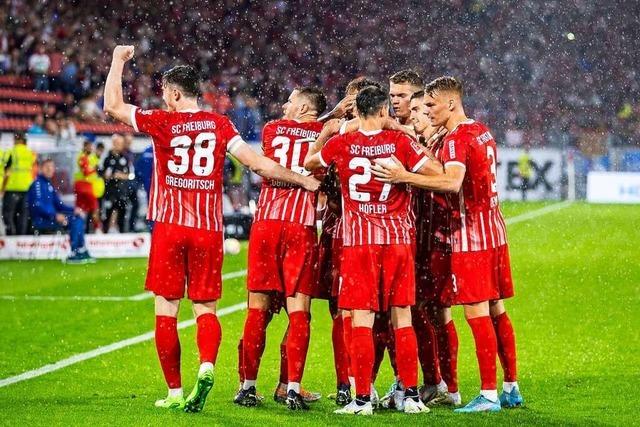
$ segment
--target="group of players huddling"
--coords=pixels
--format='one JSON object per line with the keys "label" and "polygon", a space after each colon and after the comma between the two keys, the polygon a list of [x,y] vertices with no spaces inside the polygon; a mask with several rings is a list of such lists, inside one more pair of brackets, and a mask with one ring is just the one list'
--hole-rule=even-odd
{"label": "group of players huddling", "polygon": [[[249,240],[248,269],[248,310],[239,349],[240,388],[233,402],[243,406],[255,406],[262,400],[255,387],[266,338],[266,329],[273,315],[284,308],[290,321],[281,348],[281,374],[274,398],[292,410],[309,409],[308,403],[320,397],[301,388],[310,335],[310,307],[312,298],[328,299],[333,323],[332,338],[337,385],[335,399],[339,414],[371,415],[376,407],[394,408],[405,413],[424,413],[433,405],[461,406],[457,377],[458,340],[450,305],[462,305],[474,338],[481,380],[480,395],[455,412],[496,411],[524,403],[517,384],[515,335],[502,300],[513,296],[505,223],[498,204],[496,185],[496,142],[485,125],[464,116],[462,84],[453,77],[440,77],[427,84],[413,71],[401,71],[390,77],[388,93],[379,83],[360,76],[346,86],[346,96],[331,112],[320,117],[326,107],[325,95],[318,88],[302,87],[293,90],[283,108],[283,118],[264,125],[261,156],[243,141],[228,117],[198,108],[199,82],[197,73],[191,66],[177,66],[163,73],[163,97],[167,110],[143,110],[124,102],[121,79],[125,62],[133,58],[134,46],[116,46],[105,88],[105,110],[109,115],[151,136],[154,148],[154,169],[148,217],[155,222],[145,288],[155,294],[155,340],[160,363],[169,389],[167,397],[156,402],[157,406],[201,412],[214,381],[214,367],[222,337],[215,306],[221,295],[223,247],[222,180],[224,157],[228,152],[264,179]],[[200,366],[194,390],[185,399],[182,393],[177,315],[186,288],[196,319]],[[380,399],[373,385],[386,350],[396,378],[389,392]],[[504,373],[503,391],[498,397],[495,358],[499,357]],[[322,231],[318,240],[316,220],[322,220]],[[424,378],[418,384],[418,363]]]}

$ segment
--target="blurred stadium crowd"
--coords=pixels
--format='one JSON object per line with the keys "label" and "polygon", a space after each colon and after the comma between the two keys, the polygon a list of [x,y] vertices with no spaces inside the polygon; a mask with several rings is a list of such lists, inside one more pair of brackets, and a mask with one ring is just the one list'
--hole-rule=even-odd
{"label": "blurred stadium crowd", "polygon": [[[125,74],[125,89],[131,102],[145,108],[161,107],[160,73],[179,62],[196,65],[202,72],[203,107],[229,116],[247,141],[259,141],[264,122],[281,116],[286,94],[299,85],[320,85],[327,93],[330,107],[341,99],[346,82],[363,73],[384,83],[393,72],[406,68],[416,69],[427,79],[444,74],[459,76],[465,84],[468,114],[490,125],[500,143],[515,147],[573,147],[588,155],[602,155],[608,146],[637,146],[640,136],[640,81],[636,64],[640,63],[640,51],[632,45],[640,36],[636,20],[640,13],[640,2],[625,1],[625,7],[612,7],[609,2],[576,0],[513,3],[505,0],[378,1],[223,1],[215,8],[196,1],[141,3],[130,0],[96,1],[89,7],[79,0],[65,2],[9,0],[0,12],[0,132],[26,131],[28,135],[51,135],[64,145],[78,136],[115,135],[112,140],[125,140],[121,153],[129,169],[114,200],[108,190],[101,205],[103,227],[126,231],[144,228],[139,212],[138,190],[142,193],[143,181],[134,175],[136,158],[130,148],[132,129],[108,121],[102,110],[102,91],[113,47],[117,42],[136,45],[136,58]],[[226,169],[225,187],[230,210],[241,210],[259,193],[259,180],[229,158]],[[99,158],[99,175],[104,177],[109,148]],[[68,194],[74,181],[69,170],[66,183]],[[109,213],[114,205],[118,214]]]}
{"label": "blurred stadium crowd", "polygon": [[85,120],[103,120],[101,90],[109,64],[109,52],[117,42],[137,45],[136,61],[126,77],[129,95],[133,102],[144,107],[160,106],[157,74],[178,61],[197,65],[205,76],[203,102],[212,109],[230,115],[246,140],[258,139],[263,122],[281,114],[280,103],[293,86],[315,84],[327,89],[330,101],[337,102],[347,81],[360,73],[385,81],[393,71],[413,66],[427,77],[451,73],[466,82],[471,116],[490,124],[502,142],[513,145],[571,144],[583,130],[612,134],[616,143],[627,143],[640,137],[640,86],[637,67],[640,53],[632,46],[640,31],[635,21],[640,12],[640,3],[628,0],[626,7],[612,7],[609,2],[579,0],[512,3],[508,1],[462,0],[425,2],[384,0],[377,2],[351,1],[226,1],[218,7],[204,7],[197,1],[139,3],[130,0],[96,1],[89,7],[79,1],[51,2],[12,0],[0,12],[0,74],[30,76],[37,91],[62,91],[64,102],[45,109],[35,117],[33,130],[51,133],[73,132],[68,116]]}

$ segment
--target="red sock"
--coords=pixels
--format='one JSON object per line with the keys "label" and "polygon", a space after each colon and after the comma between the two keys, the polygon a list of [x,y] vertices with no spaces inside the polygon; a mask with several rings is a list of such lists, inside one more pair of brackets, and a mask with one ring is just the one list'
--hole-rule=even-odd
{"label": "red sock", "polygon": [[349,384],[348,373],[348,355],[345,348],[343,326],[343,321],[341,316],[338,316],[333,319],[332,338],[336,376],[337,386],[344,384]]}
{"label": "red sock", "polygon": [[180,360],[181,351],[177,327],[177,318],[168,316],[156,316],[155,339],[156,347],[159,359],[168,387],[172,389],[181,387]]}
{"label": "red sock", "polygon": [[381,364],[384,358],[385,351],[387,347],[389,331],[388,319],[385,314],[381,317],[376,317],[373,327],[374,354],[373,379],[375,381]]}
{"label": "red sock", "polygon": [[412,314],[413,325],[417,339],[418,347],[418,354],[423,377],[423,381],[425,385],[435,385],[439,384],[441,380],[440,369],[437,356],[438,348],[435,336],[435,331],[429,319],[425,310],[421,310],[415,309]]}
{"label": "red sock", "polygon": [[418,376],[418,352],[416,336],[415,332],[412,326],[400,328],[395,330],[395,336],[396,354],[401,362],[398,366],[399,372],[399,377],[405,388],[417,386]]}
{"label": "red sock", "polygon": [[372,375],[374,358],[374,350],[372,329],[367,327],[354,327],[352,334],[351,355],[353,373],[355,378],[356,395],[369,396],[371,392]]}
{"label": "red sock", "polygon": [[497,348],[496,335],[491,320],[490,316],[483,316],[469,319],[467,321],[471,328],[474,337],[478,362],[479,366],[482,390],[495,390],[497,381],[496,378],[496,364]]}
{"label": "red sock", "polygon": [[284,335],[280,345],[280,369],[279,382],[283,384],[288,384],[288,369],[287,346],[286,346],[288,334],[289,329],[287,328]]}
{"label": "red sock", "polygon": [[245,380],[256,380],[261,358],[265,349],[267,318],[268,312],[262,310],[250,308],[249,307],[243,333],[243,354],[244,376]]}
{"label": "red sock", "polygon": [[288,378],[289,382],[300,383],[303,375],[309,345],[310,333],[310,318],[309,313],[302,311],[297,311],[289,314],[289,329],[286,346],[287,350],[288,366]]}
{"label": "red sock", "polygon": [[221,340],[222,330],[217,315],[210,313],[206,313],[197,317],[196,321],[197,325],[197,344],[200,356],[200,363],[209,362],[215,365]]}
{"label": "red sock", "polygon": [[343,317],[343,335],[345,348],[346,354],[347,352],[348,364],[349,376],[354,376],[353,370],[351,353],[352,343],[352,320],[351,315],[347,317]]}
{"label": "red sock", "polygon": [[243,383],[245,378],[244,379],[244,374],[243,353],[243,340],[244,339],[240,338],[237,349],[238,351],[238,371],[239,379],[240,383]]}
{"label": "red sock", "polygon": [[457,369],[458,341],[457,332],[453,320],[452,320],[437,330],[438,350],[440,369],[441,374],[448,387],[448,391],[453,393],[458,391]]}
{"label": "red sock", "polygon": [[492,319],[497,339],[497,346],[498,354],[504,373],[504,382],[513,382],[517,381],[516,356],[516,346],[514,330],[510,319],[505,311],[502,314]]}

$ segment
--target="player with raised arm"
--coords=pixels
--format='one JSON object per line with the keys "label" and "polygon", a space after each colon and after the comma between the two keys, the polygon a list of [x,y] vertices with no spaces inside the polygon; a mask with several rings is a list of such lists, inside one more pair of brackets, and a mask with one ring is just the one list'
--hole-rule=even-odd
{"label": "player with raised arm", "polygon": [[[458,337],[451,314],[451,275],[450,264],[451,244],[448,203],[444,194],[416,188],[415,200],[416,220],[416,303],[412,315],[418,341],[420,362],[422,368],[424,384],[420,391],[423,402],[428,406],[439,404],[449,404],[458,405],[462,402],[458,391],[457,368]],[[412,94],[410,105],[411,118],[418,141],[424,147],[437,159],[442,153],[443,137],[446,133],[446,129],[432,126],[427,115],[427,110],[424,101],[424,90]]]}
{"label": "player with raised arm", "polygon": [[415,334],[411,322],[411,306],[415,301],[414,265],[410,232],[412,225],[407,218],[410,201],[408,186],[384,185],[372,178],[370,168],[375,159],[387,160],[394,154],[412,171],[423,171],[428,160],[420,148],[409,137],[398,131],[382,130],[388,115],[388,94],[382,89],[371,86],[361,90],[356,97],[356,104],[361,126],[360,131],[332,137],[318,153],[315,144],[305,159],[305,167],[310,170],[335,164],[340,179],[343,202],[342,222],[343,242],[339,307],[344,310],[350,310],[353,324],[351,349],[350,353],[356,388],[356,399],[335,413],[342,414],[371,415],[373,410],[370,398],[374,358],[372,329],[376,312],[390,310],[394,328],[399,375],[406,388],[406,396],[401,409],[407,413],[429,412],[419,398],[417,387],[417,347]]}
{"label": "player with raised arm", "polygon": [[[388,164],[377,163],[371,170],[384,183],[406,183],[420,188],[447,193],[450,208],[452,245],[451,264],[453,285],[453,304],[463,305],[466,318],[474,336],[481,380],[481,394],[457,412],[499,411],[503,407],[519,406],[524,403],[517,384],[516,369],[515,337],[511,323],[507,317],[502,299],[514,296],[504,219],[499,207],[496,182],[496,143],[488,128],[482,124],[466,117],[462,103],[463,85],[453,77],[441,77],[427,84],[425,102],[432,126],[445,126],[449,132],[443,143],[442,158],[444,169],[435,176],[423,176],[410,172],[398,161]],[[498,352],[505,374],[502,394],[498,400],[496,381],[496,358]]]}
{"label": "player with raised arm", "polygon": [[[256,381],[259,367],[266,340],[266,331],[273,299],[285,299],[289,323],[286,346],[288,366],[287,403],[289,409],[310,409],[301,396],[300,384],[304,370],[310,335],[310,301],[317,291],[317,236],[315,226],[316,195],[300,186],[273,179],[264,180],[249,240],[248,267],[248,310],[243,335],[244,383],[234,402],[244,406],[256,406]],[[264,128],[262,148],[266,156],[303,177],[311,174],[301,166],[310,145],[316,140],[323,125],[317,120],[318,116],[326,107],[326,98],[320,90],[312,87],[301,87],[293,90],[284,107],[284,118],[267,123]]]}
{"label": "player with raised arm", "polygon": [[[169,389],[167,397],[156,402],[157,407],[183,409],[188,412],[201,412],[214,380],[214,369],[221,337],[221,328],[216,314],[217,302],[221,295],[221,276],[223,253],[222,192],[222,178],[225,153],[229,152],[253,171],[267,178],[293,183],[314,192],[320,183],[313,178],[296,173],[253,151],[242,139],[229,119],[219,114],[200,110],[198,106],[199,78],[194,68],[189,66],[177,66],[163,73],[162,82],[163,98],[168,110],[142,110],[123,101],[122,74],[125,63],[134,57],[134,46],[116,46],[105,87],[105,112],[115,119],[151,136],[154,149],[154,170],[151,188],[148,219],[155,221],[145,288],[155,293],[155,311],[156,317],[155,340],[161,366]],[[192,301],[197,327],[197,342],[201,362],[196,384],[187,399],[183,397],[180,369],[180,345],[178,337],[177,322],[180,301],[184,296],[185,284],[188,298]]]}

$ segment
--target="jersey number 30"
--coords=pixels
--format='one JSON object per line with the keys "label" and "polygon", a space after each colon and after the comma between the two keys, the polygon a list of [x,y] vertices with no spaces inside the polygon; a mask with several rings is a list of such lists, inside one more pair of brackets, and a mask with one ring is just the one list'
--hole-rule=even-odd
{"label": "jersey number 30", "polygon": [[[214,133],[209,132],[199,133],[194,142],[188,135],[176,136],[170,142],[170,146],[174,148],[173,154],[178,157],[178,161],[172,159],[168,161],[168,168],[171,173],[181,175],[187,173],[190,167],[193,173],[197,176],[206,176],[210,175],[214,168],[214,152],[216,141],[216,137]],[[192,145],[195,151],[191,160],[189,150]]]}

